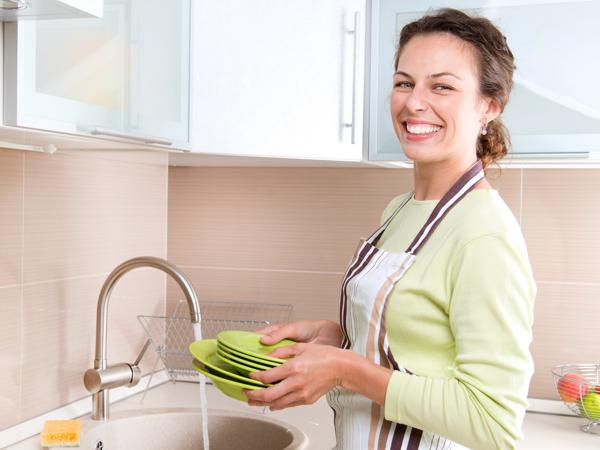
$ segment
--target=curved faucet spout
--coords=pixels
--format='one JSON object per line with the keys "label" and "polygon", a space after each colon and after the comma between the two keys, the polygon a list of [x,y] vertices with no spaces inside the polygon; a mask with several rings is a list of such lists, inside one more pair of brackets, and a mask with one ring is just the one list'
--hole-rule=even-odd
{"label": "curved faucet spout", "polygon": [[100,369],[106,369],[108,307],[109,299],[113,288],[118,280],[126,273],[135,268],[152,267],[160,270],[171,276],[178,284],[182,290],[186,298],[190,313],[192,323],[200,323],[200,311],[198,299],[194,289],[192,285],[182,272],[173,264],[163,259],[155,257],[145,256],[131,259],[124,262],[115,268],[109,275],[103,285],[99,295],[97,309],[97,327],[95,357],[95,368]]}
{"label": "curved faucet spout", "polygon": [[[103,285],[98,298],[96,330],[96,342],[94,368],[97,374],[107,373],[112,374],[111,370],[120,372],[122,365],[116,368],[107,368],[107,338],[108,304],[112,290],[118,280],[126,273],[135,268],[152,267],[160,270],[166,273],[176,281],[182,290],[188,303],[192,323],[199,323],[201,319],[199,303],[193,286],[185,276],[176,266],[165,260],[157,257],[144,256],[131,259],[124,262],[115,268],[109,275]],[[93,418],[99,420],[106,420],[108,416],[108,392],[102,389],[93,394]],[[121,376],[114,376],[120,379],[110,386],[119,384],[123,385],[128,383],[120,381]]]}

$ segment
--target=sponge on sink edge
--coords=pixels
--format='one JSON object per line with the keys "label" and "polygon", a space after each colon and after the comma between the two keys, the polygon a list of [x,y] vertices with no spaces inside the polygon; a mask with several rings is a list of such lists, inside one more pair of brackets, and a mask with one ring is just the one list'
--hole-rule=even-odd
{"label": "sponge on sink edge", "polygon": [[47,420],[44,424],[41,434],[41,446],[47,448],[79,447],[80,443],[81,427],[81,420]]}

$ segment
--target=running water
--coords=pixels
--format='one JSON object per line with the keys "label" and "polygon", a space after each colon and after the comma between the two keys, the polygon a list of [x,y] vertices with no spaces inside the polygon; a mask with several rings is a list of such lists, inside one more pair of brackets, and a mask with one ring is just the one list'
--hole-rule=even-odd
{"label": "running water", "polygon": [[[203,450],[209,450],[208,420],[207,409],[206,389],[205,378],[203,374],[198,374],[200,382],[200,399],[202,420],[203,440]],[[202,340],[202,335],[200,323],[193,323],[194,336],[196,341]]]}

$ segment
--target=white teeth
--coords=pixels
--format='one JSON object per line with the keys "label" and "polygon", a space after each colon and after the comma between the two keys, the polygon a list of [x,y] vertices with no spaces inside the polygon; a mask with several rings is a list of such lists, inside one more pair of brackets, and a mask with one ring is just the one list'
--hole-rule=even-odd
{"label": "white teeth", "polygon": [[439,131],[442,127],[423,124],[411,124],[407,123],[406,126],[409,133],[414,134],[428,134],[433,133]]}

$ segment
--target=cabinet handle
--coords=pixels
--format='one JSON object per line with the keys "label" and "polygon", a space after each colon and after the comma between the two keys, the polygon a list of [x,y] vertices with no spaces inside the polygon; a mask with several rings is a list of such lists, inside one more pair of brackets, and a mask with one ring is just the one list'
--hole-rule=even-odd
{"label": "cabinet handle", "polygon": [[358,47],[358,32],[359,12],[354,12],[353,23],[353,29],[347,30],[345,32],[353,36],[353,58],[352,81],[351,121],[350,124],[346,122],[342,125],[346,128],[351,128],[351,144],[355,144],[356,116],[356,91],[357,69],[358,59],[357,61]]}
{"label": "cabinet handle", "polygon": [[172,145],[172,142],[161,138],[129,133],[121,132],[97,127],[91,130],[91,134],[96,135],[103,135],[108,136],[128,139],[137,141],[141,142],[145,144],[153,144]]}

